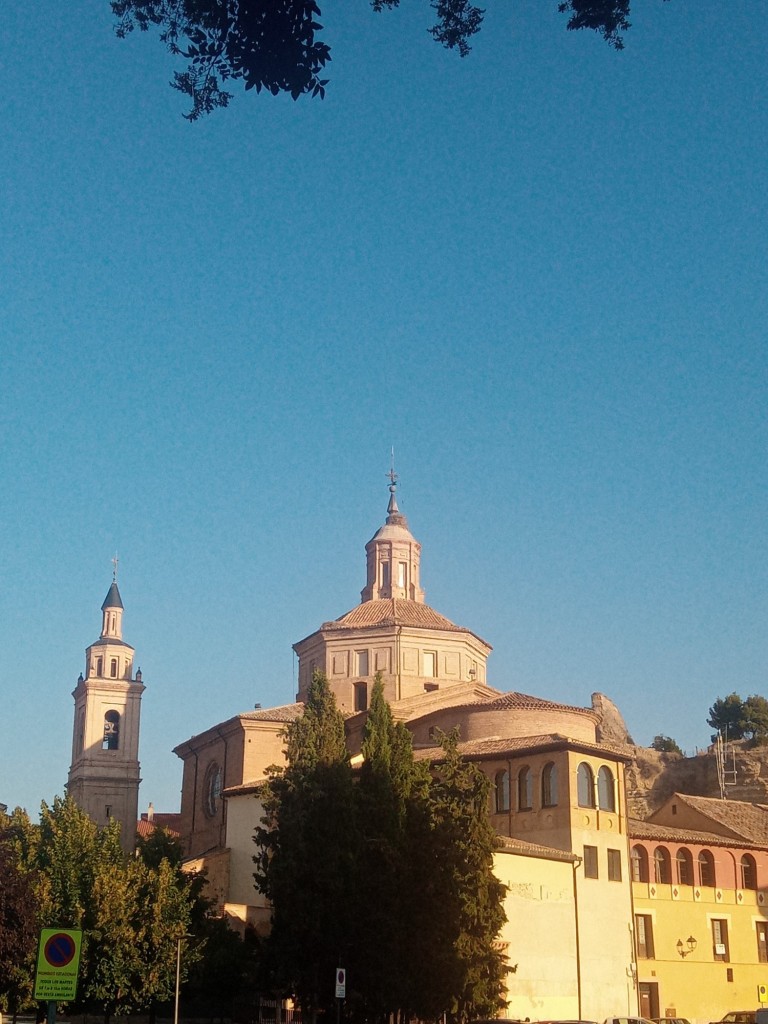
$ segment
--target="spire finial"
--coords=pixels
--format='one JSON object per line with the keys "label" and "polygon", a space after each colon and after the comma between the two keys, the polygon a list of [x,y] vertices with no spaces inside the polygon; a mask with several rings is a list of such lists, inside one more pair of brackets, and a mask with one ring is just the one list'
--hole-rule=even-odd
{"label": "spire finial", "polygon": [[117,584],[118,569],[119,559],[116,551],[115,556],[111,559],[113,566],[113,582]]}
{"label": "spire finial", "polygon": [[388,514],[390,515],[399,513],[396,497],[396,489],[398,477],[395,471],[394,454],[394,448],[392,445],[391,452],[391,463],[389,472],[385,475],[391,480],[389,485],[390,497],[388,507]]}

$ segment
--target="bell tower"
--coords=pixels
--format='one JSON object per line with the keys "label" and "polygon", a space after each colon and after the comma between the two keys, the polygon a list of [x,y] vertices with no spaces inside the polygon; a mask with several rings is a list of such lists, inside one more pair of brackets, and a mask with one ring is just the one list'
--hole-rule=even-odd
{"label": "bell tower", "polygon": [[117,583],[117,559],[112,582],[102,606],[102,634],[86,651],[85,675],[80,674],[73,695],[75,703],[72,760],[66,788],[70,796],[98,825],[105,826],[112,818],[120,822],[122,847],[128,852],[133,852],[138,812],[138,793],[140,781],[140,767],[138,757],[141,696],[144,690],[141,671],[134,672],[134,649],[122,639],[123,605]]}

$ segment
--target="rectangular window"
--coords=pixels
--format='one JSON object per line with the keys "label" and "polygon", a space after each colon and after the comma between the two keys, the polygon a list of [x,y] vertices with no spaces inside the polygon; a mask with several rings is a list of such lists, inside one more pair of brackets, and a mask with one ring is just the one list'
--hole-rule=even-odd
{"label": "rectangular window", "polygon": [[612,849],[608,849],[607,853],[608,875],[608,879],[614,881],[622,881],[621,858],[621,854],[619,850]]}
{"label": "rectangular window", "polygon": [[390,564],[387,560],[381,563],[381,587],[387,589],[390,585]]}
{"label": "rectangular window", "polygon": [[598,878],[598,854],[597,847],[586,845],[583,848],[583,858],[584,874],[586,878]]}
{"label": "rectangular window", "polygon": [[356,675],[367,676],[369,673],[369,658],[368,651],[355,651],[356,667]]}
{"label": "rectangular window", "polygon": [[433,652],[424,652],[423,657],[423,676],[429,678],[434,678],[436,675],[436,654]]}
{"label": "rectangular window", "polygon": [[768,924],[764,922],[756,922],[758,957],[758,961],[762,963],[768,963]]}
{"label": "rectangular window", "polygon": [[355,711],[357,712],[367,710],[368,705],[367,692],[367,685],[364,683],[356,683],[354,687],[354,697]]}
{"label": "rectangular window", "polygon": [[638,959],[655,959],[655,953],[653,940],[652,917],[649,915],[635,915],[636,955]]}
{"label": "rectangular window", "polygon": [[403,562],[398,562],[398,587],[403,588],[407,587],[407,563]]}
{"label": "rectangular window", "polygon": [[712,919],[711,924],[712,929],[713,955],[715,961],[726,962],[730,960],[729,954],[727,921],[723,919]]}

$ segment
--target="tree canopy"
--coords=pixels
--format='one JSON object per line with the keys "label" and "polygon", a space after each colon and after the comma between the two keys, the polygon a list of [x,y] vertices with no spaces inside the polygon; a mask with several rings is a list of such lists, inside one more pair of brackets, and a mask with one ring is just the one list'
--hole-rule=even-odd
{"label": "tree canopy", "polygon": [[[324,97],[329,78],[322,77],[331,58],[331,46],[320,38],[322,12],[316,0],[110,0],[118,36],[125,37],[136,28],[145,32],[155,27],[170,52],[186,61],[186,69],[174,73],[173,86],[191,99],[192,107],[185,117],[192,121],[220,107],[226,107],[233,96],[226,88],[228,82],[242,81],[245,89],[290,94],[294,100],[303,95]],[[552,0],[560,13],[568,16],[568,30],[590,29],[599,33],[617,51],[624,47],[623,35],[630,27],[630,0]],[[480,30],[487,12],[468,0],[421,0],[432,8],[433,25],[427,30],[438,43],[464,57],[471,51],[470,41]],[[369,0],[370,8],[378,13],[398,7],[401,0]]]}
{"label": "tree canopy", "polygon": [[677,742],[672,738],[663,734],[657,734],[654,738],[651,744],[651,748],[659,752],[677,754],[682,756],[683,752]]}
{"label": "tree canopy", "polygon": [[445,1013],[454,1019],[493,1015],[499,1007],[505,963],[493,944],[504,921],[503,887],[492,872],[496,838],[487,816],[490,781],[476,765],[461,760],[455,737],[446,739],[439,764],[430,772],[427,762],[416,762],[406,726],[394,722],[379,678],[374,685],[362,746],[363,761],[359,771],[353,771],[344,742],[344,722],[323,673],[315,673],[303,716],[287,728],[287,767],[274,770],[262,793],[265,816],[256,833],[256,886],[271,899],[272,929],[265,942],[265,961],[274,990],[297,998],[308,1020],[334,1009],[334,973],[339,964],[347,969],[346,1016],[354,1022],[436,1018]]}
{"label": "tree canopy", "polygon": [[718,698],[709,710],[708,724],[718,732],[726,735],[730,739],[750,739],[756,743],[768,743],[768,699],[758,695],[752,695],[744,700],[734,692],[723,698]]}
{"label": "tree canopy", "polygon": [[[18,810],[3,819],[0,837],[0,1003],[14,1011],[29,1006],[38,933],[43,926],[77,927],[84,931],[77,1002],[99,1006],[108,1018],[112,1013],[142,1010],[171,997],[175,988],[176,940],[191,928],[198,892],[195,880],[182,875],[168,838],[147,843],[148,857],[126,857],[120,843],[119,825],[113,822],[101,829],[70,799],[56,798],[50,807],[43,802],[39,825],[32,824],[25,812]],[[184,959],[185,973],[200,955],[198,950],[189,950]]]}

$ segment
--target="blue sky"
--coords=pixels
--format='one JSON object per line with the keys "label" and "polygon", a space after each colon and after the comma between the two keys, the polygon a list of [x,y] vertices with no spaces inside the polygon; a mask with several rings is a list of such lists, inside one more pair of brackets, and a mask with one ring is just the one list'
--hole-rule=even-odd
{"label": "blue sky", "polygon": [[719,695],[766,693],[766,475],[768,114],[764,98],[768,5],[757,0],[638,2],[622,54],[592,34],[567,32],[555,0],[488,0],[484,27],[465,61],[429,40],[427,3],[376,16],[362,0],[320,3],[333,57],[326,101],[238,94],[230,108],[190,126],[182,117],[184,98],[166,85],[176,65],[152,36],[114,37],[107,0],[42,0],[0,7],[3,76],[0,211],[0,686],[0,801],[33,809],[63,790],[71,754],[72,690],[94,638],[117,550],[127,638],[144,673],[141,807],[178,808],[181,772],[174,745],[239,711],[292,701],[296,683],[291,644],[357,604],[365,575],[364,545],[384,519],[390,446],[395,446],[401,507],[422,547],[422,578],[428,604],[493,644],[488,680],[495,686],[586,706],[596,690],[617,702],[637,743],[668,733],[689,752],[708,743],[707,709]]}

